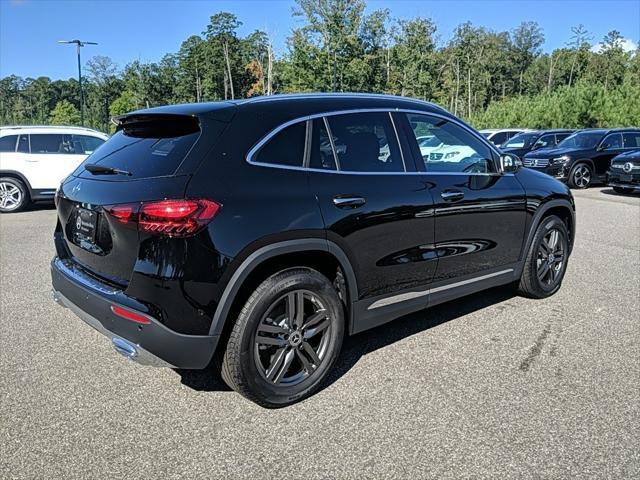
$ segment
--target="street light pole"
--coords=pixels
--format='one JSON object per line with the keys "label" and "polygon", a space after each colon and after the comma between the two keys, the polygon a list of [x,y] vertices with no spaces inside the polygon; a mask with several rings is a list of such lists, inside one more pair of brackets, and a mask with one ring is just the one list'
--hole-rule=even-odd
{"label": "street light pole", "polygon": [[84,126],[84,117],[83,112],[84,104],[82,82],[81,63],[80,52],[80,48],[86,45],[97,45],[96,42],[83,41],[77,39],[68,41],[64,40],[59,40],[58,43],[65,44],[75,44],[77,48],[78,79],[80,92],[80,120],[81,126]]}

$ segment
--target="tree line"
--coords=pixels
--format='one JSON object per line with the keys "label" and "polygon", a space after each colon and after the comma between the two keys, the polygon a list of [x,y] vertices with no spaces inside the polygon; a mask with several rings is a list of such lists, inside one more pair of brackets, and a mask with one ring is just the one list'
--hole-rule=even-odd
{"label": "tree line", "polygon": [[[511,31],[498,32],[467,22],[458,26],[447,43],[439,43],[437,25],[429,18],[396,19],[387,8],[365,13],[365,0],[296,0],[293,14],[302,20],[290,33],[284,55],[274,55],[270,33],[258,29],[244,37],[237,34],[242,22],[233,13],[221,12],[211,16],[201,35],[193,35],[183,41],[177,52],[165,54],[159,62],[132,61],[121,69],[107,56],[93,56],[83,67],[85,125],[108,132],[111,118],[136,109],[174,103],[209,101],[296,92],[369,92],[408,96],[436,102],[479,128],[515,126],[536,128],[640,125],[640,53],[625,51],[620,33],[612,30],[598,43],[582,24],[568,28],[566,45],[544,54],[544,32],[536,22],[524,22]],[[77,79],[51,81],[49,77],[25,78],[12,75],[0,79],[0,124],[79,124],[80,93]]]}

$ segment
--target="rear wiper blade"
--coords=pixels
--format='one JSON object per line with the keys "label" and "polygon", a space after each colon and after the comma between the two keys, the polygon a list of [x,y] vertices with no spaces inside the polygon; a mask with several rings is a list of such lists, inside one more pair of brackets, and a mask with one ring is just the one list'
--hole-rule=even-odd
{"label": "rear wiper blade", "polygon": [[95,164],[88,164],[84,166],[85,169],[93,174],[105,174],[109,175],[118,174],[122,175],[131,176],[132,174],[131,172],[111,167],[103,166]]}

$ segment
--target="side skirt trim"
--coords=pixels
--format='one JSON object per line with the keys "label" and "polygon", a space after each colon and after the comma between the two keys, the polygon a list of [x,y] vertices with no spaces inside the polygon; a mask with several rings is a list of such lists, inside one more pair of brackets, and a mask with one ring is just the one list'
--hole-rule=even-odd
{"label": "side skirt trim", "polygon": [[466,285],[498,276],[513,272],[515,269],[510,268],[504,270],[461,281],[421,291],[404,293],[383,299],[377,300],[368,307],[367,310],[371,310],[420,297],[439,292]]}

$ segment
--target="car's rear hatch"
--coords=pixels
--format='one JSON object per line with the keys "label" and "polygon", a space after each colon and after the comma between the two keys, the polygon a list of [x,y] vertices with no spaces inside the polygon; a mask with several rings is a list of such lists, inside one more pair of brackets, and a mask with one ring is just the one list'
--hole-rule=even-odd
{"label": "car's rear hatch", "polygon": [[131,209],[136,210],[139,205],[169,199],[184,199],[185,190],[191,175],[222,133],[232,115],[223,108],[217,116],[210,112],[205,116],[170,113],[157,113],[152,109],[120,118],[117,131],[111,139],[89,156],[77,170],[63,182],[56,196],[59,224],[58,254],[77,264],[93,275],[122,287],[127,287],[136,261],[154,260],[153,242],[147,242],[146,248],[140,249],[145,237],[135,225],[123,218],[122,212]]}

